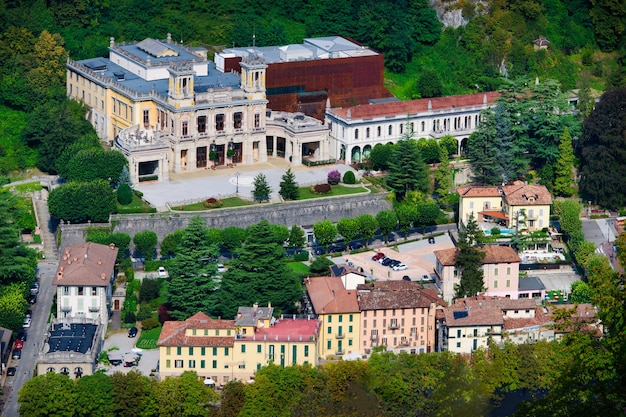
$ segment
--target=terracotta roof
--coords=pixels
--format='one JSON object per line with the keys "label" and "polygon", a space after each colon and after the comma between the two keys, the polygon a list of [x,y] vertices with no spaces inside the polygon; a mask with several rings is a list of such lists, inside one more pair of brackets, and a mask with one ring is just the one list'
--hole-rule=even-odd
{"label": "terracotta roof", "polygon": [[546,187],[542,185],[526,184],[520,181],[516,181],[513,185],[506,185],[501,187],[503,192],[505,201],[510,205],[548,205],[552,204],[552,196]]}
{"label": "terracotta roof", "polygon": [[315,277],[305,279],[305,284],[316,314],[329,314],[344,313],[359,312],[359,308],[356,295],[357,290],[346,290],[344,287],[340,277]]}
{"label": "terracotta roof", "polygon": [[206,336],[202,335],[192,336],[186,336],[186,329],[230,329],[235,331],[234,320],[213,319],[200,312],[184,321],[166,321],[163,325],[161,333],[157,342],[157,346],[198,346],[221,347],[232,347],[234,344],[234,334],[231,336]]}
{"label": "terracotta roof", "polygon": [[457,191],[461,197],[500,197],[501,195],[498,187],[492,186],[467,186],[463,187],[458,187]]}
{"label": "terracotta roof", "polygon": [[411,282],[403,281],[390,281],[378,282],[368,291],[359,291],[358,296],[358,303],[361,311],[368,310],[382,310],[393,309],[416,308],[429,308],[433,303],[438,304],[440,299],[429,292],[424,291],[418,283]]}
{"label": "terracotta roof", "polygon": [[[479,249],[485,253],[482,263],[485,264],[514,263],[520,263],[521,261],[516,251],[510,247],[506,246],[493,246],[487,245]],[[459,250],[458,248],[453,248],[436,251],[433,253],[441,265],[448,266],[453,266],[456,261],[457,254]]]}
{"label": "terracotta roof", "polygon": [[344,108],[334,108],[330,112],[343,117],[347,117],[349,110],[351,119],[356,119],[380,117],[423,113],[432,110],[446,110],[454,108],[481,106],[484,104],[494,104],[496,99],[500,94],[496,92],[489,92],[466,95],[452,96],[396,102],[389,102],[361,105]]}
{"label": "terracotta roof", "polygon": [[497,308],[487,305],[473,307],[469,309],[463,308],[456,305],[444,309],[446,324],[447,327],[458,327],[477,326],[482,325],[486,326],[503,325],[504,323],[503,313]]}
{"label": "terracotta roof", "polygon": [[504,213],[500,211],[482,211],[478,213],[484,215],[482,216],[487,216],[504,220],[508,220],[508,218],[505,213]]}
{"label": "terracotta roof", "polygon": [[91,242],[81,244],[67,247],[59,263],[53,284],[65,286],[108,286],[114,270],[118,249],[113,245],[104,245]]}

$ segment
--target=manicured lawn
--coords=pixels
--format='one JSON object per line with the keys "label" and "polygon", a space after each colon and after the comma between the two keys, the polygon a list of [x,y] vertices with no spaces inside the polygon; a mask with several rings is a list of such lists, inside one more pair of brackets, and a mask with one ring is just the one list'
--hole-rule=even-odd
{"label": "manicured lawn", "polygon": [[136,345],[138,348],[145,349],[157,349],[157,343],[162,327],[157,327],[157,328],[145,331],[142,331]]}
{"label": "manicured lawn", "polygon": [[[245,200],[238,197],[230,197],[221,200],[223,204],[220,208],[227,208],[244,206],[253,204],[252,202]],[[180,211],[195,211],[212,210],[204,206],[204,202],[202,201],[200,202],[191,204],[184,206],[174,208],[175,210]]]}
{"label": "manicured lawn", "polygon": [[152,207],[140,198],[137,195],[133,194],[133,199],[131,203],[127,205],[122,205],[117,202],[117,209],[118,213],[122,214],[137,213],[151,213],[156,212],[156,209]]}
{"label": "manicured lawn", "polygon": [[325,194],[317,194],[312,192],[310,187],[299,187],[299,200],[311,199],[316,198],[332,196],[337,196],[353,194],[357,194],[366,192],[365,188],[359,187],[354,188],[352,187],[348,187],[341,185],[334,185],[329,193]]}
{"label": "manicured lawn", "polygon": [[305,277],[309,275],[310,271],[309,266],[305,265],[304,263],[298,262],[291,262],[287,264],[293,271],[301,277]]}

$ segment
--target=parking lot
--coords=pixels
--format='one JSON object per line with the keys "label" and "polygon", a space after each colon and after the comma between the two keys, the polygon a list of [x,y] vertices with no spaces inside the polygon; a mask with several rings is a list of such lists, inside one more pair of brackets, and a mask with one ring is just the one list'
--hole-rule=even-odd
{"label": "parking lot", "polygon": [[98,369],[104,369],[106,374],[110,375],[116,372],[126,373],[135,370],[146,376],[150,375],[153,369],[157,369],[159,358],[159,349],[144,350],[136,348],[135,344],[140,336],[140,332],[135,338],[128,338],[128,330],[122,328],[119,332],[111,334],[105,339],[103,351],[107,351],[112,348],[117,348],[123,357],[135,354],[141,355],[137,367],[126,367],[122,364],[117,366],[111,365],[98,364]]}

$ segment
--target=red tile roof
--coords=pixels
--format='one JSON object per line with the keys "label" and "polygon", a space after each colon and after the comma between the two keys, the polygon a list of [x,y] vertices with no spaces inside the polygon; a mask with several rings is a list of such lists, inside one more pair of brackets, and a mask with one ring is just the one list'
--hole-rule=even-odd
{"label": "red tile roof", "polygon": [[[234,320],[224,320],[220,319],[216,320],[209,317],[205,314],[200,312],[184,321],[166,321],[163,325],[161,333],[157,342],[157,346],[196,346],[219,347],[232,347],[234,344]],[[186,335],[186,329],[229,329],[233,330],[233,336],[222,336]]]}
{"label": "red tile roof", "polygon": [[461,197],[500,197],[501,195],[498,187],[492,186],[466,186],[462,187],[458,187],[457,191]]}
{"label": "red tile roof", "polygon": [[508,185],[501,187],[503,192],[505,201],[510,205],[548,205],[552,204],[552,196],[546,187],[542,185],[526,184],[520,181],[516,181],[513,185]]}
{"label": "red tile roof", "polygon": [[335,108],[330,111],[339,116],[347,117],[349,110],[351,119],[371,118],[422,113],[431,110],[446,110],[454,108],[481,106],[484,104],[494,104],[496,99],[500,94],[496,92],[489,92],[466,95],[452,96],[396,102],[389,102],[372,104],[360,105],[347,108]]}
{"label": "red tile roof", "polygon": [[[498,309],[488,305],[478,306],[479,307],[469,309],[461,308],[458,306],[452,306],[444,309],[445,314],[446,326],[449,327],[485,326],[495,326],[504,324],[504,320],[502,312]],[[463,317],[455,318],[454,312],[465,312],[468,314]]]}
{"label": "red tile roof", "polygon": [[371,286],[367,289],[358,291],[358,303],[361,311],[368,310],[381,310],[411,308],[430,308],[431,304],[440,305],[445,306],[445,302],[437,296],[436,291],[432,290],[424,290],[418,283],[401,280],[402,281],[381,281],[375,282],[373,288]]}
{"label": "red tile roof", "polygon": [[[514,263],[520,263],[521,261],[515,250],[507,246],[492,246],[488,245],[478,249],[485,253],[482,263],[485,264]],[[448,266],[453,266],[456,261],[457,254],[459,250],[458,248],[451,248],[442,250],[434,251],[434,254],[441,265]]]}
{"label": "red tile roof", "polygon": [[346,290],[344,287],[340,277],[315,277],[305,279],[305,285],[314,308],[316,314],[330,314],[359,312],[359,308],[356,295],[357,290]]}
{"label": "red tile roof", "polygon": [[118,249],[113,245],[104,245],[91,242],[81,244],[67,247],[64,252],[58,266],[53,285],[72,286],[98,286],[105,287],[109,285],[115,266]]}

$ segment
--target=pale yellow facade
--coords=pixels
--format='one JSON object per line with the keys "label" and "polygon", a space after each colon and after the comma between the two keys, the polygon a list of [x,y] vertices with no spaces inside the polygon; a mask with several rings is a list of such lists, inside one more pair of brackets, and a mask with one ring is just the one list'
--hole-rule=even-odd
{"label": "pale yellow facade", "polygon": [[473,215],[474,219],[478,221],[479,217],[478,213],[484,211],[501,211],[503,206],[502,198],[499,196],[469,196],[465,197],[461,196],[459,203],[459,219],[462,219],[463,224],[467,224],[468,219]]}
{"label": "pale yellow facade", "polygon": [[320,314],[319,318],[321,322],[319,347],[320,351],[320,358],[325,359],[332,357],[347,355],[355,355],[359,353],[361,326],[360,327],[361,317],[361,313],[356,312],[350,313]]}
{"label": "pale yellow facade", "polygon": [[516,228],[519,224],[519,230],[525,230],[532,231],[541,230],[549,226],[550,214],[550,205],[506,205],[505,203],[504,209],[509,219],[509,227]]}

